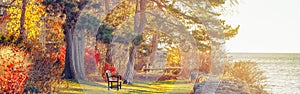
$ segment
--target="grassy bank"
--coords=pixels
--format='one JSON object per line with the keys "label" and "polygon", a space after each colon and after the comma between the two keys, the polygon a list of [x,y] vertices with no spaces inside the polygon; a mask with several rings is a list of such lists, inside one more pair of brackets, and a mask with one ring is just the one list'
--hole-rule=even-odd
{"label": "grassy bank", "polygon": [[135,81],[133,85],[122,85],[122,89],[118,91],[116,89],[112,89],[108,90],[107,87],[107,83],[105,82],[84,82],[80,81],[80,83],[75,82],[71,81],[65,80],[63,86],[62,84],[60,88],[59,86],[59,92],[57,93],[65,93],[70,94],[68,93],[77,94],[84,94],[84,93],[88,94],[92,94],[107,93],[129,94],[136,93],[144,93],[148,94],[153,93],[187,93],[191,91],[193,87],[193,84],[186,80],[171,80],[163,81],[151,82],[139,81]]}

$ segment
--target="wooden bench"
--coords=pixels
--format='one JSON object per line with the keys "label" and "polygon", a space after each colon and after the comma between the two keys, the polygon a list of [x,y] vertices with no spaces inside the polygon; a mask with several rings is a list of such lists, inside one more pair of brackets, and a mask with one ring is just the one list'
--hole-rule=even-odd
{"label": "wooden bench", "polygon": [[153,70],[163,70],[164,74],[166,72],[171,72],[169,71],[175,70],[182,69],[182,67],[169,67],[165,68],[143,68],[143,70],[145,73],[146,75],[148,71]]}
{"label": "wooden bench", "polygon": [[[111,73],[108,69],[106,72],[106,74],[108,85],[108,90],[110,90],[110,88],[117,88],[117,90],[121,89],[122,83],[122,79],[120,75],[111,75]],[[116,85],[113,85],[113,83],[116,83]]]}

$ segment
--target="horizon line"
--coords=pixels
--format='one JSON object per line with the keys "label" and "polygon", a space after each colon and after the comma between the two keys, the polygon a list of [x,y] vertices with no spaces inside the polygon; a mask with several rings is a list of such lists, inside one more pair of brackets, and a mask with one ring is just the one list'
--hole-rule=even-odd
{"label": "horizon line", "polygon": [[300,54],[300,52],[238,52],[226,51],[229,53],[275,53],[282,54],[289,53],[296,54]]}

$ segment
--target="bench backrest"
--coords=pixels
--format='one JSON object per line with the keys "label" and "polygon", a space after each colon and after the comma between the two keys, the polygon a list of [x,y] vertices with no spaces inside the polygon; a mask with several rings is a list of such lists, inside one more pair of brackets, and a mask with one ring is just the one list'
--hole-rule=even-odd
{"label": "bench backrest", "polygon": [[108,69],[106,72],[107,80],[110,81],[112,80],[111,73]]}

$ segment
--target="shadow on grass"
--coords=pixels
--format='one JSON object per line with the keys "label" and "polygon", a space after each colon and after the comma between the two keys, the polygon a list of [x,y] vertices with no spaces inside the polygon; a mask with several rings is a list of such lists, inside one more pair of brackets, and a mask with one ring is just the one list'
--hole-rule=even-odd
{"label": "shadow on grass", "polygon": [[[103,93],[103,92],[107,93],[126,94],[138,93],[138,94],[142,93],[142,94],[165,93],[175,93],[179,91],[180,92],[185,92],[187,88],[191,88],[193,87],[188,87],[185,85],[187,81],[177,81],[172,80],[168,81],[161,81],[151,82],[141,81],[137,81],[132,85],[122,84],[122,89],[118,91],[116,89],[112,89],[108,90],[107,87],[107,82],[97,82],[83,81],[79,81],[80,83],[72,81],[66,81],[72,86],[68,88],[61,88],[63,91],[64,92],[70,93],[75,92],[84,93],[88,93],[86,92],[93,94],[99,92]],[[180,89],[175,89],[178,88]],[[172,91],[175,90],[177,91]]]}
{"label": "shadow on grass", "polygon": [[79,88],[60,88],[63,90],[68,91],[79,92],[83,92],[83,89]]}
{"label": "shadow on grass", "polygon": [[93,86],[101,88],[107,88],[107,86],[103,85],[102,85],[98,83],[87,81],[80,81],[80,84],[86,85]]}

